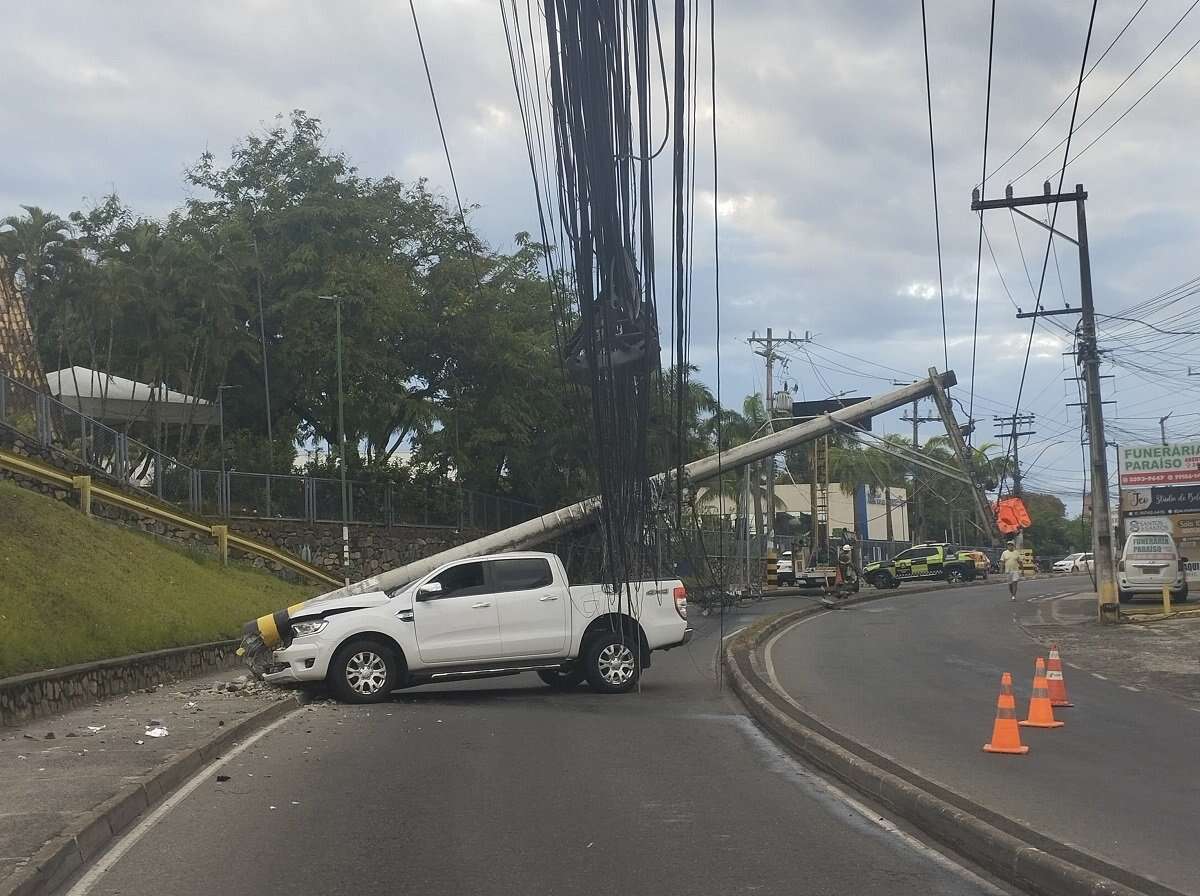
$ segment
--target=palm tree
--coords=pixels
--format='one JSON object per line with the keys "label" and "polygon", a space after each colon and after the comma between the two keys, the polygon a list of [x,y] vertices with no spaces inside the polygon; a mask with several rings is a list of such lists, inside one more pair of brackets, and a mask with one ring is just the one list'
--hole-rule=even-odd
{"label": "palm tree", "polygon": [[[873,447],[862,448],[853,446],[832,449],[830,459],[831,477],[839,482],[841,490],[848,495],[852,495],[860,485],[868,485],[883,490],[886,510],[886,534],[890,550],[894,545],[894,530],[891,512],[892,506],[891,488],[907,486],[906,465],[892,453]],[[884,440],[897,448],[907,448],[909,443],[901,436],[888,436]]]}
{"label": "palm tree", "polygon": [[26,215],[5,217],[0,226],[11,228],[0,234],[4,251],[16,283],[29,297],[38,294],[44,285],[56,280],[74,247],[69,223],[54,213],[49,213],[37,206],[22,206]]}

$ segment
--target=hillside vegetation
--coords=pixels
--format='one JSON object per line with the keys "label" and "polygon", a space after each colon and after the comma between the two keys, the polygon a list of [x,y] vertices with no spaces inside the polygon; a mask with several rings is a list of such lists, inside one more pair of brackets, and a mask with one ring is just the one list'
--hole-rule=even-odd
{"label": "hillside vegetation", "polygon": [[87,517],[70,507],[7,482],[0,482],[0,677],[103,658],[235,637],[244,621],[314,595],[316,588],[289,584],[265,572],[237,567],[222,568],[215,558],[202,557],[171,546],[141,533]]}

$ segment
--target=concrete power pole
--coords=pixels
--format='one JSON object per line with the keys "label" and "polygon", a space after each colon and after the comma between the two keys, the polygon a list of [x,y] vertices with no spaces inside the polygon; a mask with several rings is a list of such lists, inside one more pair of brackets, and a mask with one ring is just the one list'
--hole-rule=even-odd
{"label": "concrete power pole", "polygon": [[[912,493],[909,497],[910,517],[909,536],[911,544],[917,544],[920,540],[921,499],[918,488],[919,465],[913,464],[911,469],[912,481]],[[921,416],[919,412],[919,400],[915,400],[912,405],[911,416],[901,417],[902,422],[912,422],[912,445],[914,452],[919,452],[920,447],[919,434],[919,426],[924,423],[939,422],[943,419],[939,416]],[[912,381],[901,381],[893,380],[892,385],[897,386],[909,385]]]}
{"label": "concrete power pole", "polygon": [[[1008,209],[1051,232],[1051,236],[1067,240],[1078,247],[1082,307],[1049,310],[1038,307],[1031,313],[1018,312],[1018,318],[1073,314],[1081,314],[1078,341],[1077,363],[1082,365],[1086,397],[1084,408],[1089,444],[1093,525],[1094,567],[1096,575],[1099,620],[1103,623],[1116,622],[1119,618],[1108,469],[1101,388],[1100,359],[1097,341],[1085,208],[1088,195],[1080,183],[1072,193],[1053,194],[1047,181],[1042,196],[1014,197],[1011,185],[1006,189],[1005,199],[980,200],[977,190],[973,195],[971,210]],[[1077,216],[1077,238],[1072,238],[1048,224],[1022,211],[1023,206],[1056,205],[1062,203],[1075,203]]]}
{"label": "concrete power pole", "polygon": [[[789,330],[787,338],[774,338],[772,328],[767,327],[765,338],[757,337],[756,331],[746,342],[764,347],[754,353],[764,358],[766,366],[766,400],[764,404],[768,419],[767,428],[769,433],[774,433],[774,361],[781,360],[786,367],[786,360],[775,353],[776,346],[805,344],[812,341],[810,334],[806,332],[805,337],[794,337]],[[766,459],[767,473],[766,479],[767,503],[765,518],[766,548],[774,547],[774,537],[776,456],[772,455]]]}

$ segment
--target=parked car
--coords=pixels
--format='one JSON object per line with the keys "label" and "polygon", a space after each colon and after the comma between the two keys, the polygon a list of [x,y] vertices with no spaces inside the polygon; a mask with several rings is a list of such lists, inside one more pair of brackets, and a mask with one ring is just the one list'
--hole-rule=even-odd
{"label": "parked car", "polygon": [[693,631],[687,626],[686,590],[680,580],[631,582],[632,597],[600,585],[570,586],[562,561],[552,553],[516,552],[457,560],[390,592],[377,591],[346,597],[313,600],[265,618],[269,629],[278,630],[279,646],[272,652],[263,677],[270,682],[326,682],[335,697],[350,703],[383,701],[394,689],[440,681],[464,680],[533,671],[555,689],[574,688],[586,679],[593,690],[610,694],[631,690],[651,661],[651,653],[687,644]]}
{"label": "parked car", "polygon": [[1053,563],[1052,568],[1053,572],[1067,573],[1090,572],[1093,565],[1093,554],[1084,552],[1073,553],[1062,559]]}
{"label": "parked car", "polygon": [[1118,599],[1124,604],[1140,594],[1159,598],[1164,587],[1170,588],[1172,600],[1187,601],[1188,593],[1185,566],[1187,558],[1181,557],[1174,539],[1168,534],[1135,533],[1128,536],[1118,566]]}
{"label": "parked car", "polygon": [[973,580],[982,574],[977,571],[977,561],[972,551],[960,551],[956,546],[945,543],[932,543],[912,546],[890,560],[880,561],[866,565],[863,571],[863,579],[878,589],[898,588],[903,581],[920,580],[943,580],[953,583]]}

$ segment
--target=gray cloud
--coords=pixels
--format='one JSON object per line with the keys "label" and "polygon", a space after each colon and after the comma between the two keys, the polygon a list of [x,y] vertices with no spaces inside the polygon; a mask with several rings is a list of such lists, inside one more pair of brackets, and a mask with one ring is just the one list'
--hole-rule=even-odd
{"label": "gray cloud", "polygon": [[[819,332],[822,383],[801,353],[788,372],[812,398],[829,388],[880,391],[891,377],[942,365],[940,303],[928,293],[936,278],[919,8],[916,4],[781,2],[717,3],[722,285],[722,392],[728,402],[762,386],[761,369],[742,339],[767,327]],[[182,173],[206,148],[222,154],[244,133],[295,107],[323,118],[332,141],[370,175],[426,176],[442,191],[450,187],[406,4],[260,3],[87,5],[53,19],[33,6],[9,11],[7,87],[0,101],[11,133],[0,166],[0,195],[8,214],[22,201],[67,211],[114,188],[140,211],[160,215],[183,201]],[[1097,306],[1109,313],[1196,275],[1196,166],[1199,52],[1067,172],[1067,185],[1087,184]],[[464,201],[477,202],[476,223],[496,246],[538,226],[498,9],[485,0],[425,0],[418,8]],[[987,43],[987,4],[928,3],[950,355],[968,402],[974,320],[977,219],[969,211],[970,189],[980,178]],[[1022,2],[998,8],[989,156],[994,166],[1025,138],[1075,83],[1088,5]],[[1067,337],[1043,324],[1035,340],[1022,407],[1039,414],[1039,439],[1057,437],[1029,478],[1063,492],[1079,469],[1078,414],[1064,407]],[[985,247],[982,267],[975,383],[977,416],[1012,410],[1029,329],[1016,319]],[[711,384],[716,378],[708,137],[697,150],[700,169],[693,356]],[[1095,107],[1187,7],[1180,1],[1150,4],[1085,85],[1080,118]],[[1197,389],[1116,367],[1117,418],[1198,410]],[[1074,139],[1081,149],[1153,82],[1200,34],[1198,13]],[[1033,301],[1008,215],[992,213],[987,226],[1013,300],[1027,309]],[[1070,105],[987,187],[990,195],[1064,136]],[[1134,7],[1101,4],[1093,41],[1093,59],[1121,28]],[[1046,244],[1041,231],[1022,221],[1018,229],[1035,285]],[[1058,247],[1065,295],[1078,302],[1078,266],[1071,246]],[[1061,160],[1059,151],[1016,185],[1033,192]],[[1053,257],[1044,289],[1048,304],[1062,303]],[[1141,358],[1151,368],[1186,365],[1179,353]],[[1156,425],[1117,419],[1127,432],[1152,436]],[[707,112],[707,64],[700,65],[700,108]],[[1064,206],[1062,222],[1073,230],[1073,212]]]}

